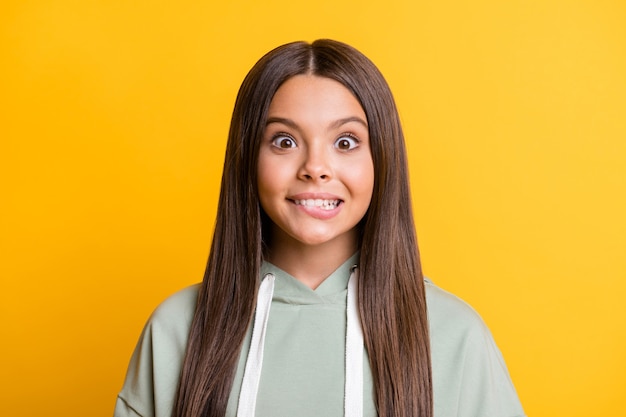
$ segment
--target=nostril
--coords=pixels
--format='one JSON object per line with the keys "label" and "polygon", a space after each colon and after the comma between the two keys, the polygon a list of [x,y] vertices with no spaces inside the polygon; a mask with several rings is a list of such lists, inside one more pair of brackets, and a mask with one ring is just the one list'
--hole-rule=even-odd
{"label": "nostril", "polygon": [[317,179],[324,180],[324,181],[329,179],[331,177],[327,174],[317,174],[301,173],[301,178],[308,180],[312,180]]}

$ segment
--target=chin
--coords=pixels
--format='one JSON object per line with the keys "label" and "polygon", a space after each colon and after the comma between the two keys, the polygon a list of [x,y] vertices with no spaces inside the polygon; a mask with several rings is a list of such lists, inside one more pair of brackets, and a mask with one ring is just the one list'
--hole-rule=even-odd
{"label": "chin", "polygon": [[293,236],[294,239],[302,245],[306,246],[315,247],[319,247],[325,245],[339,244],[343,244],[346,242],[345,237],[347,236],[332,234],[314,234],[316,235],[298,236]]}
{"label": "chin", "polygon": [[301,239],[297,239],[299,243],[305,246],[309,246],[313,247],[315,246],[319,246],[332,242],[333,239],[329,238],[299,238]]}

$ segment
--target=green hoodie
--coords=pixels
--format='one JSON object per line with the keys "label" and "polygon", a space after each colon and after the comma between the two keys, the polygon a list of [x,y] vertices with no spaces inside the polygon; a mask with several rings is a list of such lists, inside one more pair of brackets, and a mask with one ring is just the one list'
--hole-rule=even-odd
{"label": "green hoodie", "polygon": [[[265,341],[264,354],[256,406],[256,417],[343,417],[346,323],[346,296],[351,267],[359,260],[356,253],[326,279],[316,290],[312,290],[272,264],[264,262],[260,276],[270,273],[276,277]],[[502,357],[489,331],[478,314],[463,301],[425,280],[430,329],[435,417],[520,417],[524,414]],[[190,325],[200,285],[195,285],[172,295],[157,308],[146,325],[131,360],[124,385],[117,399],[114,417],[170,417],[176,392]],[[250,328],[243,346],[227,411],[227,417],[235,417],[251,335]],[[364,353],[363,390],[363,417],[376,416],[371,372],[366,352]]]}

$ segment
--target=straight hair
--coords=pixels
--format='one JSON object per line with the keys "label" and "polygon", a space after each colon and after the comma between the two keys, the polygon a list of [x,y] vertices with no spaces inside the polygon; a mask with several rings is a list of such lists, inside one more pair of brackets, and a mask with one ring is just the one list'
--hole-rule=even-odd
{"label": "straight hair", "polygon": [[215,228],[210,254],[192,322],[173,415],[177,417],[224,417],[243,342],[254,313],[269,220],[260,206],[257,186],[259,148],[272,98],[282,84],[294,75],[307,74],[334,79],[351,91],[361,105],[367,117],[375,180],[370,207],[360,223],[360,251],[358,297],[359,313],[374,382],[374,399],[379,417],[433,417],[433,405],[430,345],[424,286],[413,220],[404,137],[394,99],[384,77],[370,60],[354,48],[341,42],[322,39],[312,43],[296,42],[281,46],[264,55],[248,73],[240,88],[233,111],[226,152]]}

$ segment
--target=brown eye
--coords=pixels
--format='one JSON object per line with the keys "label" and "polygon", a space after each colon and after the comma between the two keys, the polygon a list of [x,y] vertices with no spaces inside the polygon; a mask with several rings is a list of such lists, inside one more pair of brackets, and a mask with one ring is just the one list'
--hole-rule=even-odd
{"label": "brown eye", "polygon": [[335,147],[340,150],[349,150],[353,149],[357,147],[359,142],[356,138],[349,136],[343,136],[339,138],[338,138],[336,142],[335,143]]}
{"label": "brown eye", "polygon": [[295,140],[289,136],[281,135],[277,135],[279,136],[274,137],[272,141],[272,144],[277,147],[283,149],[287,149],[294,148],[297,146]]}

